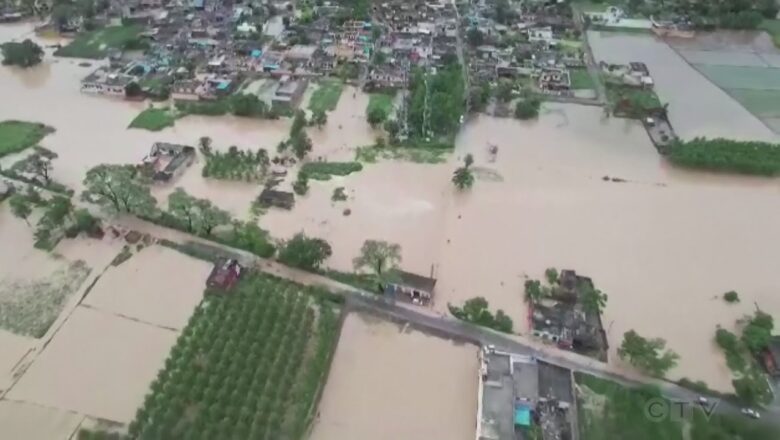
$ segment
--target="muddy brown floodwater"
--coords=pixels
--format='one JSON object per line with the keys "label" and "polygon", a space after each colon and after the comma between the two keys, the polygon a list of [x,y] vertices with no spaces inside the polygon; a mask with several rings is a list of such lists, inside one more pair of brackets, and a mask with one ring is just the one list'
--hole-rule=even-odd
{"label": "muddy brown floodwater", "polygon": [[[446,313],[446,306],[479,295],[488,298],[493,309],[502,308],[514,319],[517,332],[527,333],[527,312],[523,299],[523,276],[541,278],[546,267],[570,268],[593,278],[597,286],[609,295],[604,320],[611,345],[611,363],[624,332],[632,328],[649,337],[663,337],[682,358],[670,376],[705,380],[713,389],[730,389],[729,372],[712,339],[717,325],[729,326],[757,305],[773,314],[780,313],[776,264],[779,258],[780,184],[775,180],[723,176],[673,169],[658,156],[639,123],[620,119],[605,119],[600,108],[548,104],[538,121],[521,122],[480,117],[466,124],[458,138],[455,153],[447,164],[427,165],[389,161],[366,165],[364,171],[326,182],[311,182],[311,193],[298,199],[292,212],[271,210],[259,220],[275,237],[286,238],[301,230],[327,239],[335,248],[329,266],[348,271],[364,239],[383,239],[401,244],[404,269],[438,277],[434,309]],[[290,121],[258,121],[233,118],[183,118],[174,127],[155,133],[125,128],[145,105],[79,94],[78,80],[89,71],[74,60],[47,58],[43,65],[26,71],[0,68],[0,118],[40,121],[58,129],[41,143],[59,153],[53,177],[79,190],[85,170],[99,163],[137,163],[155,140],[194,144],[200,136],[212,136],[216,148],[272,148],[287,135]],[[605,37],[594,37],[596,57],[612,61],[645,60],[656,79],[662,100],[669,102],[674,125],[684,137],[699,135],[775,139],[761,123],[697,73],[664,44],[649,37]],[[324,129],[309,128],[315,147],[313,156],[341,160],[351,158],[354,148],[373,142],[374,134],[363,118],[367,96],[347,88]],[[255,185],[204,180],[197,164],[176,183],[196,195],[209,198],[238,217],[248,217],[249,205],[260,189]],[[479,178],[471,192],[457,193],[449,180],[453,170],[468,151],[474,155]],[[743,302],[729,306],[717,297],[727,290],[738,290]],[[350,197],[346,202],[331,203],[332,190],[343,185]],[[0,27],[0,36],[23,36],[24,27]],[[601,181],[604,175],[626,179],[626,184]],[[488,155],[489,143],[500,147],[494,162]],[[9,246],[27,245],[8,234]],[[155,190],[160,199],[173,188]]]}

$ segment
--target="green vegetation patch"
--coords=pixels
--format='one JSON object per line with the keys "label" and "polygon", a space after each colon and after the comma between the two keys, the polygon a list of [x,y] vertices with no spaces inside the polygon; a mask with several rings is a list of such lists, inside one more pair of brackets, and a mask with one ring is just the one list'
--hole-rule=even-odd
{"label": "green vegetation patch", "polygon": [[161,108],[150,108],[143,111],[130,123],[129,128],[145,129],[151,131],[160,131],[167,127],[172,127],[175,123],[176,117],[170,110]]}
{"label": "green vegetation patch", "polygon": [[660,100],[656,94],[652,89],[643,89],[619,85],[607,82],[606,84],[607,100],[610,107],[615,114],[619,116],[625,116],[631,118],[641,118],[645,116],[648,110],[658,109],[662,107]]}
{"label": "green vegetation patch", "polygon": [[[659,390],[652,387],[628,388],[620,384],[580,373],[575,373],[575,379],[577,383],[579,407],[578,414],[581,440],[625,439],[638,440],[691,440],[736,439],[767,440],[780,438],[780,430],[761,424],[740,415],[735,416],[715,414],[708,418],[696,404],[684,405],[683,421],[679,416],[679,406],[673,405],[661,396]],[[648,407],[654,405],[654,413],[658,414],[665,409],[669,416],[656,418],[651,415]],[[671,414],[673,410],[678,410],[674,418]]]}
{"label": "green vegetation patch", "polygon": [[313,93],[309,102],[309,109],[314,112],[322,111],[323,112],[334,110],[337,105],[343,90],[343,85],[340,81],[330,80],[328,81],[323,81]]}
{"label": "green vegetation patch", "polygon": [[775,176],[780,174],[780,144],[774,144],[756,141],[739,141],[720,138],[711,139],[701,138],[696,138],[690,141],[677,141],[668,148],[668,157],[671,162],[680,166],[724,172],[730,172],[768,176]]}
{"label": "green vegetation patch", "polygon": [[81,285],[90,273],[90,269],[82,261],[77,261],[41,279],[25,282],[12,282],[8,280],[0,283],[0,328],[7,330],[16,334],[38,338],[43,336],[59,315],[68,299]]}
{"label": "green vegetation patch", "polygon": [[209,101],[176,101],[175,105],[177,109],[184,114],[189,114],[209,116],[220,116],[229,113],[230,109],[230,101],[227,99],[219,99],[221,100]]}
{"label": "green vegetation patch", "polygon": [[20,121],[9,120],[0,122],[0,157],[13,153],[18,152],[35,145],[48,134],[54,131],[52,128],[48,127],[43,124]]}
{"label": "green vegetation patch", "polygon": [[79,34],[70,44],[59,49],[55,53],[56,56],[96,59],[106,57],[110,49],[115,49],[122,48],[127,44],[137,39],[138,35],[143,31],[143,27],[139,25],[131,25],[127,26],[113,26]]}
{"label": "green vegetation patch", "polygon": [[772,38],[775,45],[780,49],[780,19],[764,19],[759,28],[769,33]]}
{"label": "green vegetation patch", "polygon": [[305,173],[309,178],[317,180],[330,180],[331,176],[345,176],[354,172],[358,172],[363,169],[363,165],[359,162],[309,162],[302,165],[301,172]]}
{"label": "green vegetation patch", "polygon": [[749,66],[735,66],[703,64],[696,64],[696,69],[718,86],[725,89],[747,89],[770,90],[780,90],[780,68],[761,67]]}
{"label": "green vegetation patch", "polygon": [[381,93],[374,93],[369,96],[369,102],[365,113],[370,113],[373,111],[381,111],[386,115],[390,115],[393,110],[393,106],[394,96],[392,95]]}
{"label": "green vegetation patch", "polygon": [[433,149],[405,147],[384,147],[366,146],[360,147],[356,150],[356,161],[367,163],[375,163],[381,159],[386,160],[394,160],[428,164],[436,164],[446,162],[446,157],[450,151],[446,149]]}
{"label": "green vegetation patch", "polygon": [[583,68],[579,68],[570,70],[571,88],[574,89],[594,89],[595,85],[592,78],[587,70]]}
{"label": "green vegetation patch", "polygon": [[203,177],[207,177],[226,180],[258,181],[265,178],[270,162],[268,154],[265,149],[258,149],[257,151],[245,150],[239,150],[236,146],[231,146],[227,152],[214,151],[210,148],[205,148],[201,147],[201,152],[206,159],[206,163],[202,170]]}
{"label": "green vegetation patch", "polygon": [[318,289],[305,287],[265,275],[249,273],[226,295],[207,295],[195,312],[175,345],[129,429],[131,438],[164,438],[217,439],[242,438],[301,439],[316,412],[316,402],[324,383],[337,340],[339,321],[336,304],[325,300],[329,294]]}

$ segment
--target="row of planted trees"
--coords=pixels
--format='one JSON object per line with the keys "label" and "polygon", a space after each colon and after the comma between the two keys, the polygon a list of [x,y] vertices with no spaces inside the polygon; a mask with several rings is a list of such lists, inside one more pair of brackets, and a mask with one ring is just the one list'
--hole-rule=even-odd
{"label": "row of planted trees", "polygon": [[235,146],[231,146],[227,152],[213,151],[211,139],[207,137],[202,137],[199,142],[199,149],[206,162],[202,170],[203,177],[209,177],[218,179],[231,180],[256,181],[264,179],[267,174],[271,161],[266,150],[261,148],[256,151],[246,150],[240,150]]}
{"label": "row of planted trees", "polygon": [[212,439],[216,438],[297,439],[301,437],[311,417],[317,395],[325,376],[337,335],[338,317],[329,303],[316,304],[311,289],[267,276],[250,274],[227,296],[210,296],[194,314],[176,344],[129,429],[129,434],[135,438],[163,438]]}

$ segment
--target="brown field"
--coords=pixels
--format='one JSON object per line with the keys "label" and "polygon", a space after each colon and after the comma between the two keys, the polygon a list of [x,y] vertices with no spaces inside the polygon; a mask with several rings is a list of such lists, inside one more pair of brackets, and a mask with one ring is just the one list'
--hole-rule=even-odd
{"label": "brown field", "polygon": [[460,345],[415,331],[403,329],[395,324],[356,314],[350,314],[345,322],[311,436],[311,440],[336,440],[359,439],[386,440],[428,440],[432,439],[465,440],[473,439],[476,425],[478,359],[476,347]]}
{"label": "brown field", "polygon": [[0,438],[4,439],[35,440],[66,440],[71,438],[84,417],[74,413],[27,403],[6,401],[0,401]]}

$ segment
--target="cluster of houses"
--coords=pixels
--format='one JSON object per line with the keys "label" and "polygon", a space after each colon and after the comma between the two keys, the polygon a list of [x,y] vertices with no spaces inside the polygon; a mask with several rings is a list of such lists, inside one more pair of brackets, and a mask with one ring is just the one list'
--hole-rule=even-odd
{"label": "cluster of houses", "polygon": [[571,95],[571,69],[586,67],[580,41],[581,31],[577,28],[570,9],[566,3],[534,2],[510,2],[501,13],[512,18],[497,22],[499,2],[480,1],[471,6],[466,17],[467,25],[463,30],[468,43],[470,77],[475,81],[492,83],[500,78],[523,79],[538,92],[556,95]]}

